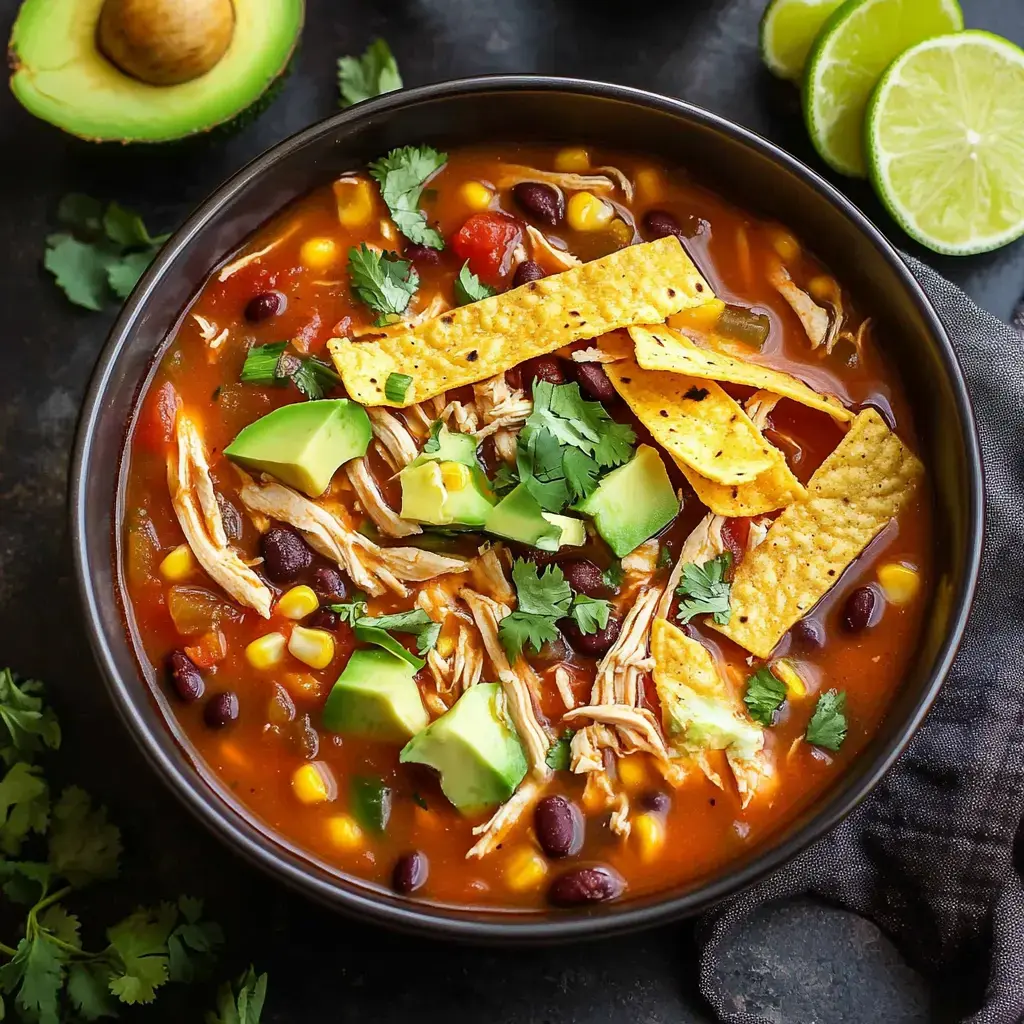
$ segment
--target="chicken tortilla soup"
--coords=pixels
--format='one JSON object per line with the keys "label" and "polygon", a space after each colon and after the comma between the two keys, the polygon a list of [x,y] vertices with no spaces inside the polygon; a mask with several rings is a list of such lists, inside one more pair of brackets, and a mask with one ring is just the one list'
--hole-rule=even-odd
{"label": "chicken tortilla soup", "polygon": [[676,169],[639,155],[582,148],[488,147],[445,153],[423,146],[394,149],[283,209],[206,281],[164,349],[132,423],[117,557],[133,641],[199,758],[271,834],[340,872],[432,903],[518,909],[566,907],[697,884],[759,845],[834,782],[877,730],[916,646],[930,590],[930,500],[910,409],[867,309],[788,230],[733,207]]}

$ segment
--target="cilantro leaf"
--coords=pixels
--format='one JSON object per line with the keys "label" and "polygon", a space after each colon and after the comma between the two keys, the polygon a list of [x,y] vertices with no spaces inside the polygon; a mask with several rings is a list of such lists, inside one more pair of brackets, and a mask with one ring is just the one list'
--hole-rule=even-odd
{"label": "cilantro leaf", "polygon": [[674,557],[670,549],[665,545],[660,545],[659,552],[656,564],[657,569],[671,568],[674,562]]}
{"label": "cilantro leaf", "polygon": [[350,248],[348,266],[352,288],[358,298],[373,311],[379,314],[374,326],[381,326],[397,320],[406,310],[419,285],[419,276],[411,262],[402,259],[392,252],[379,252],[368,247],[365,242],[358,247]]}
{"label": "cilantro leaf", "polygon": [[129,296],[137,283],[154,258],[155,250],[148,250],[126,254],[116,259],[107,266],[107,280],[110,288],[118,298],[124,299]]}
{"label": "cilantro leaf", "polygon": [[559,513],[569,501],[569,490],[563,467],[563,447],[551,432],[542,428],[527,426],[520,432],[517,442],[517,464],[518,476],[530,494],[545,511]]}
{"label": "cilantro leaf", "polygon": [[600,402],[584,400],[576,383],[558,385],[537,379],[533,387],[534,407],[526,425],[546,428],[563,443],[578,448],[591,457],[603,468],[608,468],[627,462],[631,456],[635,433],[630,425],[615,423]]}
{"label": "cilantro leaf", "polygon": [[426,216],[418,206],[425,185],[429,178],[445,164],[447,155],[427,146],[418,147],[408,146],[392,150],[386,157],[369,164],[369,174],[379,184],[382,196],[399,231],[410,241],[437,249],[444,248],[443,238],[437,230],[427,224]]}
{"label": "cilantro leaf", "polygon": [[85,1020],[90,1021],[106,1017],[116,1017],[118,1013],[116,1004],[109,991],[110,973],[109,967],[101,962],[91,963],[78,962],[71,965],[68,971],[67,988],[68,997],[72,1005]]}
{"label": "cilantro leaf", "polygon": [[602,599],[595,599],[583,594],[576,594],[573,599],[569,614],[582,633],[587,635],[595,633],[607,626],[611,606],[609,601]]}
{"label": "cilantro leaf", "polygon": [[435,420],[430,427],[429,437],[424,444],[422,451],[423,454],[432,454],[439,451],[441,447],[440,440],[440,432],[444,428],[444,424],[442,420]]}
{"label": "cilantro leaf", "polygon": [[3,892],[14,903],[33,904],[39,900],[48,887],[53,873],[48,864],[35,862],[0,860],[0,878],[4,879]]}
{"label": "cilantro leaf", "polygon": [[79,241],[69,234],[59,233],[48,236],[44,256],[44,267],[54,275],[57,284],[73,304],[94,311],[102,310],[108,296],[108,272],[117,257],[93,244]]}
{"label": "cilantro leaf", "polygon": [[266,973],[257,976],[251,965],[246,972],[239,978],[234,987],[228,984],[221,987],[218,994],[217,1010],[206,1015],[204,1024],[259,1024],[266,996],[267,978]]}
{"label": "cilantro leaf", "polygon": [[155,997],[155,990],[169,979],[169,966],[167,942],[176,920],[177,913],[173,904],[165,903],[157,908],[140,909],[107,931],[111,952],[116,955],[116,962],[109,984],[110,991],[124,1003],[130,1004],[151,1002]]}
{"label": "cilantro leaf", "polygon": [[543,572],[534,563],[518,558],[513,565],[512,574],[518,600],[516,611],[503,618],[499,625],[499,637],[511,661],[516,661],[527,642],[538,654],[544,643],[557,638],[556,620],[568,614],[573,597],[572,591],[559,566],[549,565]]}
{"label": "cilantro leaf", "polygon": [[169,977],[171,981],[191,982],[206,975],[208,968],[224,938],[221,927],[215,923],[202,920],[203,904],[201,900],[181,895],[178,901],[178,907],[183,919],[171,933],[167,940]]}
{"label": "cilantro leaf", "polygon": [[748,678],[746,693],[743,699],[749,711],[751,718],[763,725],[770,726],[774,725],[776,712],[786,699],[786,688],[784,683],[777,679],[767,666],[763,666]]}
{"label": "cilantro leaf", "polygon": [[538,654],[545,643],[555,640],[559,635],[554,620],[546,616],[534,615],[516,611],[503,618],[499,625],[499,637],[506,652],[512,662],[516,661],[528,643],[531,647]]}
{"label": "cilantro leaf", "polygon": [[110,202],[103,215],[103,227],[106,237],[112,242],[127,249],[142,247],[151,248],[158,247],[169,239],[170,234],[165,234],[154,237],[149,234],[141,217],[136,213],[121,206],[115,202]]}
{"label": "cilantro leaf", "polygon": [[422,608],[408,611],[376,617],[362,617],[355,620],[354,625],[375,628],[390,632],[399,632],[413,635],[417,642],[417,652],[421,655],[425,655],[434,648],[441,630],[441,624],[434,622]]}
{"label": "cilantro leaf", "polygon": [[613,589],[618,587],[623,581],[625,575],[620,562],[617,561],[610,564],[606,570],[602,573],[602,579],[605,585]]}
{"label": "cilantro leaf", "polygon": [[58,903],[50,905],[38,918],[38,925],[51,935],[67,945],[80,949],[82,944],[79,933],[80,923],[76,915],[70,914]]}
{"label": "cilantro leaf", "polygon": [[31,832],[45,833],[49,818],[49,791],[40,769],[25,762],[16,762],[7,772],[0,784],[0,849],[7,855],[16,855]]}
{"label": "cilantro leaf", "polygon": [[33,680],[26,680],[19,685],[9,669],[2,669],[0,673],[0,720],[6,728],[10,742],[0,741],[0,755],[8,765],[15,760],[33,760],[34,755],[45,748],[56,749],[60,747],[61,735],[60,728],[52,709],[45,707],[41,696],[42,684]]}
{"label": "cilantro leaf", "polygon": [[341,378],[331,366],[313,357],[300,358],[299,364],[291,375],[292,382],[307,399],[314,400],[323,398],[326,392],[341,383]]}
{"label": "cilantro leaf", "polygon": [[57,207],[57,218],[59,222],[73,230],[77,236],[97,237],[103,231],[103,204],[98,200],[86,195],[77,193],[69,193],[62,197]]}
{"label": "cilantro leaf", "polygon": [[64,966],[67,958],[62,950],[54,944],[46,933],[37,930],[32,938],[25,937],[20,940],[14,957],[0,971],[0,986],[8,995],[17,992],[15,1002],[26,1014],[28,1019],[36,1021],[40,1024],[60,1024],[58,997],[64,981]]}
{"label": "cilantro leaf", "polygon": [[371,43],[360,57],[346,56],[338,59],[338,82],[341,108],[345,108],[363,100],[401,89],[403,84],[396,61],[386,41],[380,37]]}
{"label": "cilantro leaf", "polygon": [[506,463],[501,463],[499,466],[491,483],[491,488],[497,496],[503,497],[516,487],[519,482],[519,476],[517,470]]}
{"label": "cilantro leaf", "polygon": [[339,615],[340,620],[354,626],[357,619],[365,616],[368,609],[366,595],[357,591],[350,602],[337,603],[329,605],[330,609]]}
{"label": "cilantro leaf", "polygon": [[456,299],[461,306],[490,297],[496,294],[496,289],[480,281],[478,276],[470,270],[468,259],[461,268],[454,285]]}
{"label": "cilantro leaf", "polygon": [[834,751],[839,749],[846,737],[848,728],[848,722],[845,714],[846,692],[830,689],[819,696],[816,706],[806,729],[805,738],[808,743]]}
{"label": "cilantro leaf", "polygon": [[698,614],[711,614],[718,625],[727,624],[731,615],[730,602],[731,584],[724,579],[732,563],[732,553],[725,552],[702,564],[686,563],[682,570],[682,579],[675,592],[684,598],[676,614],[681,622],[688,622]]}
{"label": "cilantro leaf", "polygon": [[545,758],[546,763],[552,770],[563,771],[570,769],[571,741],[575,734],[574,730],[566,729],[559,738],[550,747]]}
{"label": "cilantro leaf", "polygon": [[579,449],[575,448],[566,448],[563,453],[562,466],[571,501],[577,503],[584,500],[591,495],[597,486],[597,479],[600,472],[600,468],[596,460]]}
{"label": "cilantro leaf", "polygon": [[309,399],[320,399],[331,388],[341,383],[341,379],[331,366],[314,358],[289,351],[287,342],[277,342],[251,347],[247,352],[239,377],[240,382],[264,386],[284,386],[290,381]]}
{"label": "cilantro leaf", "polygon": [[64,878],[73,886],[80,887],[92,881],[116,877],[119,869],[118,861],[121,851],[120,833],[117,827],[107,822],[105,807],[93,808],[88,794],[78,787],[72,786],[64,790],[53,810],[53,819],[49,834],[49,862],[55,874]]}

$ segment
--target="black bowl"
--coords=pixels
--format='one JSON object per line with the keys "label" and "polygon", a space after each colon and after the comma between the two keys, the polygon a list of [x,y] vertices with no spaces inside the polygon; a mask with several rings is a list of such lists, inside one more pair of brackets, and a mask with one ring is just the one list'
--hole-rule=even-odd
{"label": "black bowl", "polygon": [[[975,584],[981,548],[982,502],[980,458],[968,396],[947,336],[936,314],[895,250],[855,207],[816,174],[760,137],[694,106],[637,90],[583,81],[500,75],[399,92],[357,106],[298,134],[250,164],[208,199],[166,245],[126,304],[99,361],[88,392],[76,440],[70,493],[75,565],[92,643],[117,710],[158,773],[208,828],[273,875],[326,904],[386,925],[474,940],[543,941],[596,936],[654,924],[699,911],[777,867],[849,813],[900,754],[935,698],[961,637]],[[590,142],[650,152],[688,168],[722,194],[792,227],[870,310],[909,391],[934,492],[936,586],[917,656],[876,737],[831,789],[762,847],[700,883],[578,913],[515,913],[458,909],[404,900],[328,869],[262,829],[197,758],[164,702],[161,686],[144,681],[124,621],[113,557],[123,506],[122,452],[134,401],[154,369],[156,355],[193,294],[211,270],[273,212],[310,188],[397,145],[423,142],[443,146],[486,140]]]}

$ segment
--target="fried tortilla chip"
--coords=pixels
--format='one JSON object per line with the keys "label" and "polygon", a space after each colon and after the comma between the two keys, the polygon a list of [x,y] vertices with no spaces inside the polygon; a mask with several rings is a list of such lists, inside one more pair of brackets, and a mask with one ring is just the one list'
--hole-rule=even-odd
{"label": "fried tortilla chip", "polygon": [[751,517],[784,508],[805,497],[807,492],[794,475],[783,457],[751,482],[737,485],[724,485],[705,478],[686,465],[676,462],[699,499],[712,513],[725,517]]}
{"label": "fried tortilla chip", "polygon": [[728,356],[721,353],[699,347],[684,335],[662,326],[635,326],[628,329],[636,348],[636,358],[639,365],[650,370],[669,371],[695,377],[744,385],[766,390],[832,416],[838,422],[850,422],[854,416],[834,396],[819,393],[792,375],[770,367]]}
{"label": "fried tortilla chip", "polygon": [[[714,298],[711,290],[674,236],[630,246],[594,261],[459,308],[419,324],[404,334],[363,342],[334,338],[327,344],[350,397],[363,405],[404,407],[500,373],[528,359],[546,354],[570,343],[637,323],[658,322],[671,314]],[[413,378],[401,402],[385,398],[385,382],[392,372]]]}
{"label": "fried tortilla chip", "polygon": [[686,466],[710,481],[726,485],[746,484],[785,459],[763,436],[740,406],[715,382],[674,373],[642,370],[632,358],[605,364],[606,372],[616,390],[660,445],[682,466]]}
{"label": "fried tortilla chip", "polygon": [[788,507],[771,526],[763,542],[743,558],[735,572],[731,590],[731,618],[724,627],[707,622],[759,658],[767,658],[788,629],[813,608],[877,534],[901,511],[923,473],[922,464],[902,443],[874,410],[868,409],[858,414],[845,438],[812,476],[805,499]]}

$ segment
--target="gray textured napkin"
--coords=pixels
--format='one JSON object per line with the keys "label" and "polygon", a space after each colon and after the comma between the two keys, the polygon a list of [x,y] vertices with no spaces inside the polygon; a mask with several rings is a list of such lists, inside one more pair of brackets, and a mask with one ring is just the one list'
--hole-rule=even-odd
{"label": "gray textured napkin", "polygon": [[969,1024],[1016,1024],[1024,1019],[1024,890],[1021,879],[1022,852],[1013,850],[1024,809],[1024,337],[973,304],[960,290],[914,259],[906,261],[932,300],[951,337],[970,390],[979,429],[985,474],[986,534],[979,587],[964,641],[939,699],[906,752],[857,811],[783,869],[707,914],[699,925],[701,990],[722,1021],[731,1024],[771,1024],[733,1002],[718,962],[735,929],[749,914],[770,901],[803,894],[815,895],[870,917],[890,934],[914,966],[940,980],[958,979],[976,1010]]}

